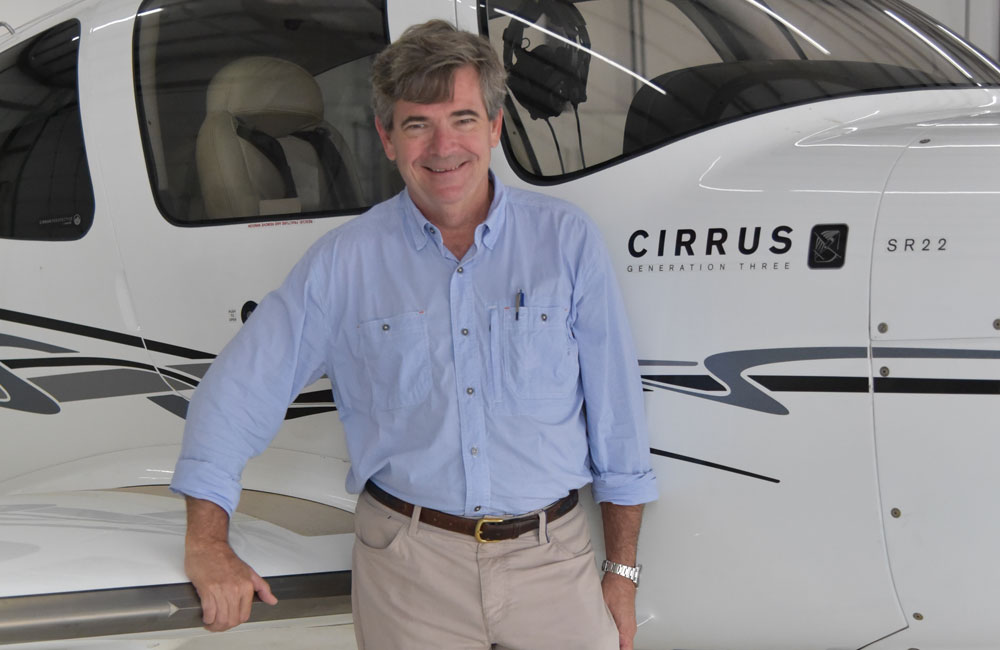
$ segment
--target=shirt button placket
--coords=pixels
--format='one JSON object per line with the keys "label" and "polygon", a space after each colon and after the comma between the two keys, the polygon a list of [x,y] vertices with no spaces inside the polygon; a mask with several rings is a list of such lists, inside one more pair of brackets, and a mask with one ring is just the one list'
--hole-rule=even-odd
{"label": "shirt button placket", "polygon": [[453,330],[453,345],[456,375],[460,388],[465,394],[458,404],[460,435],[465,451],[466,493],[466,507],[473,508],[477,511],[489,498],[490,490],[488,480],[489,473],[481,445],[483,441],[485,421],[479,383],[484,373],[481,356],[470,326],[475,315],[476,305],[475,293],[472,285],[473,273],[468,273],[462,264],[454,267],[451,280],[452,322],[467,325]]}

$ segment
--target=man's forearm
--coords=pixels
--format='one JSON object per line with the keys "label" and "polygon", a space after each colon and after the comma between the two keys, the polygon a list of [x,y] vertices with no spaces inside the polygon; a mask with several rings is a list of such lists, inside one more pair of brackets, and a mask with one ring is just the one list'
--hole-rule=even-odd
{"label": "man's forearm", "polygon": [[610,561],[629,566],[635,566],[637,562],[637,546],[644,505],[624,506],[602,501],[601,505],[606,554],[606,558]]}
{"label": "man's forearm", "polygon": [[209,501],[186,496],[188,525],[185,543],[185,569],[199,595],[203,611],[203,621],[210,631],[223,631],[250,619],[254,593],[258,594],[263,602],[274,605],[277,601],[267,583],[235,554],[228,543],[229,516],[223,508]]}
{"label": "man's forearm", "polygon": [[211,501],[186,496],[187,516],[187,525],[186,546],[197,545],[208,543],[228,542],[229,517],[225,510]]}
{"label": "man's forearm", "polygon": [[[637,545],[642,515],[643,505],[625,506],[602,502],[601,507],[607,560],[628,566],[635,566],[637,559]],[[635,601],[636,589],[630,579],[613,573],[606,573],[602,582],[602,589],[605,601],[618,628],[620,650],[632,650],[637,628],[635,612]]]}

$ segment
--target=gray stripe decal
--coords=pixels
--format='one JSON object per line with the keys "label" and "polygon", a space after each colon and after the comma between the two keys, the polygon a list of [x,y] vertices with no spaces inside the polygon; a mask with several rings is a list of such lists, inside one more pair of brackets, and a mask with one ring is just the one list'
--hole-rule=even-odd
{"label": "gray stripe decal", "polygon": [[873,358],[880,358],[957,359],[1000,359],[1000,351],[923,348],[880,348],[873,348]]}
{"label": "gray stripe decal", "polygon": [[46,343],[11,335],[4,334],[0,334],[0,347],[11,347],[51,353],[74,353],[77,351],[64,348]]}
{"label": "gray stripe decal", "polygon": [[168,368],[180,371],[199,378],[203,378],[211,364],[209,363],[192,363],[194,364],[169,365]]}
{"label": "gray stripe decal", "polygon": [[640,360],[638,360],[638,366],[695,366],[699,365],[698,362],[665,360]]}
{"label": "gray stripe decal", "polygon": [[118,368],[114,369],[55,375],[33,378],[32,382],[41,387],[61,402],[75,401],[160,392],[171,390],[157,373],[136,369]]}
{"label": "gray stripe decal", "polygon": [[61,409],[58,403],[13,373],[4,365],[0,362],[0,383],[7,398],[0,402],[0,408],[7,408],[13,410],[43,415],[50,415],[59,413]]}
{"label": "gray stripe decal", "polygon": [[710,395],[699,392],[693,392],[682,388],[664,385],[664,389],[704,399],[776,415],[787,415],[789,412],[785,406],[745,379],[741,375],[747,369],[758,366],[791,361],[834,359],[866,359],[869,351],[866,347],[819,347],[815,348],[795,348],[734,351],[717,354],[706,358],[704,365],[711,375],[730,389],[728,395]]}
{"label": "gray stripe decal", "polygon": [[178,395],[172,394],[170,395],[161,395],[148,397],[149,400],[173,414],[183,419],[186,419],[189,401]]}

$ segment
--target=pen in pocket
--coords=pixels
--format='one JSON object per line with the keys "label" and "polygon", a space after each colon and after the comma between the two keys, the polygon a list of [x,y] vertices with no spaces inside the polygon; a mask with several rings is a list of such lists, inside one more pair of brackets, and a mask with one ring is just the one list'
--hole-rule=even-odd
{"label": "pen in pocket", "polygon": [[519,320],[519,309],[524,306],[524,291],[519,289],[515,297],[515,320]]}

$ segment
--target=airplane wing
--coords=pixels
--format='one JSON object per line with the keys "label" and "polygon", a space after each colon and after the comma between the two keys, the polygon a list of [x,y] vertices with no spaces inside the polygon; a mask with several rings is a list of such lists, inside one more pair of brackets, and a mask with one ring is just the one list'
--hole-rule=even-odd
{"label": "airplane wing", "polygon": [[[198,633],[202,625],[200,603],[183,570],[185,522],[184,500],[178,497],[124,490],[112,490],[5,496],[0,502],[0,646],[28,644],[74,639],[70,648],[83,647],[95,639],[161,632],[165,638]],[[231,523],[231,543],[238,554],[268,580],[280,602],[274,608],[255,601],[251,621],[287,624],[292,619],[309,626],[350,622],[350,557],[354,533],[344,532],[346,515],[338,524],[305,530],[291,530],[271,521],[237,512]],[[287,501],[277,509],[288,509]],[[306,508],[323,506],[305,503]]]}

